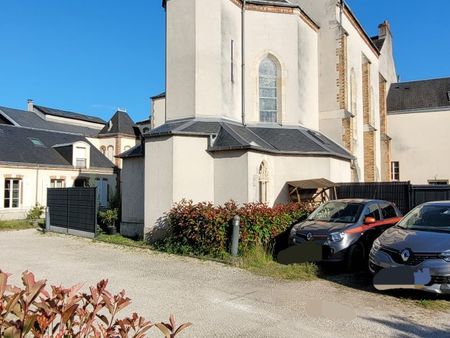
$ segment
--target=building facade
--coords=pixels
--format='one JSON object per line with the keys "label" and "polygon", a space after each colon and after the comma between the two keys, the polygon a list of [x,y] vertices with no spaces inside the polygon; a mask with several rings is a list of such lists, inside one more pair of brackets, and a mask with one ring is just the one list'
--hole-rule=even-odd
{"label": "building facade", "polygon": [[289,201],[288,182],[308,179],[323,178],[336,182],[381,180],[388,151],[382,147],[386,130],[381,127],[386,120],[382,115],[387,96],[386,88],[397,79],[392,54],[392,41],[388,23],[381,24],[379,36],[370,39],[345,3],[335,0],[247,1],[244,9],[241,0],[168,0],[163,3],[166,14],[166,92],[153,98],[153,128],[146,135],[142,151],[144,178],[144,222],[147,232],[163,227],[163,216],[175,202],[185,199],[222,203],[231,199],[241,203],[260,201],[271,205]]}
{"label": "building facade", "polygon": [[450,132],[450,78],[435,79],[397,83],[391,86],[388,102],[388,119],[389,133],[392,137],[391,179],[395,181],[410,181],[415,184],[448,184],[450,179],[450,160],[448,156],[448,143]]}

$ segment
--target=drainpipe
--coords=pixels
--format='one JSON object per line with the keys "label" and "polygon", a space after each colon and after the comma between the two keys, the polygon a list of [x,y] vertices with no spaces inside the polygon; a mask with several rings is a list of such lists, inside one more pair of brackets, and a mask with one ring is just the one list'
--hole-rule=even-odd
{"label": "drainpipe", "polygon": [[36,186],[35,201],[35,205],[37,205],[38,201],[38,197],[39,181],[39,168],[40,168],[39,164],[37,164],[36,177]]}
{"label": "drainpipe", "polygon": [[245,102],[246,104],[245,87],[246,89],[245,82],[245,22],[246,4],[246,0],[242,0],[241,22],[241,44],[242,64],[241,77],[242,87],[241,85],[242,93],[241,92],[242,100],[242,124],[245,125],[246,123],[246,116],[245,118],[246,113]]}

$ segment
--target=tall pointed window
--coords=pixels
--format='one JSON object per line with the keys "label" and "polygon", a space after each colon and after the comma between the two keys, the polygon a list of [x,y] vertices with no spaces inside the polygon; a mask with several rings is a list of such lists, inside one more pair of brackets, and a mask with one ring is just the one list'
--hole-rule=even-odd
{"label": "tall pointed window", "polygon": [[271,57],[266,57],[261,63],[259,69],[259,100],[260,122],[277,122],[278,114],[279,101],[278,78],[278,68],[276,63]]}
{"label": "tall pointed window", "polygon": [[259,202],[263,203],[267,203],[268,201],[268,190],[269,174],[267,165],[265,161],[263,161],[260,166],[259,171]]}

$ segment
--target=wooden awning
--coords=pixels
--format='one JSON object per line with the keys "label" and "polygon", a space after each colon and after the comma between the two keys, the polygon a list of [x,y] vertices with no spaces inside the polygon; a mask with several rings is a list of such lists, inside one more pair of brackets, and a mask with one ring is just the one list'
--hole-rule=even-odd
{"label": "wooden awning", "polygon": [[293,181],[287,182],[289,189],[289,194],[292,201],[300,202],[301,201],[313,201],[318,199],[323,202],[331,198],[336,198],[336,192],[335,188],[337,184],[328,180],[323,178],[317,179],[303,180],[297,181]]}
{"label": "wooden awning", "polygon": [[338,185],[337,184],[328,180],[323,178],[322,178],[317,179],[303,180],[297,181],[293,181],[287,182],[288,185],[296,188],[305,189],[309,189],[330,188],[335,187]]}

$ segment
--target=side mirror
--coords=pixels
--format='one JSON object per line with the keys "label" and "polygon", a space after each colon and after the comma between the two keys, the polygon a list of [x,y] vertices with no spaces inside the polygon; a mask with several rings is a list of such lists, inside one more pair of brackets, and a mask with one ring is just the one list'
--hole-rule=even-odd
{"label": "side mirror", "polygon": [[365,224],[372,224],[376,222],[376,219],[372,217],[366,217],[364,221]]}

